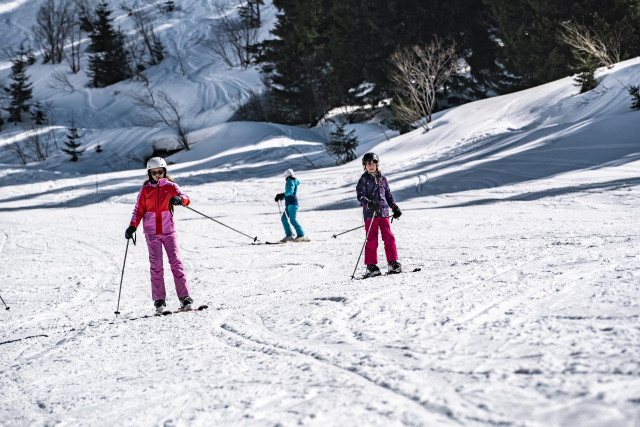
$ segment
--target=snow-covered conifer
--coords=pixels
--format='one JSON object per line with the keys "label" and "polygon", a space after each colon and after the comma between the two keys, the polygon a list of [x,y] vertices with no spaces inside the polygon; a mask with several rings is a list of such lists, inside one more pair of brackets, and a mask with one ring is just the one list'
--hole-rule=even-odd
{"label": "snow-covered conifer", "polygon": [[62,152],[63,151],[71,156],[71,161],[77,161],[79,156],[86,150],[84,149],[80,149],[81,145],[79,141],[80,137],[77,127],[76,128],[74,120],[72,117],[71,121],[71,125],[68,130],[67,139],[64,143],[68,148],[62,148]]}
{"label": "snow-covered conifer", "polygon": [[21,121],[23,112],[28,112],[30,107],[30,101],[32,98],[32,85],[29,81],[26,71],[28,63],[29,50],[21,44],[18,49],[14,58],[10,61],[12,62],[10,79],[13,81],[8,88],[4,88],[7,92],[10,99],[10,103],[8,108],[6,108],[9,114],[8,121],[16,123]]}

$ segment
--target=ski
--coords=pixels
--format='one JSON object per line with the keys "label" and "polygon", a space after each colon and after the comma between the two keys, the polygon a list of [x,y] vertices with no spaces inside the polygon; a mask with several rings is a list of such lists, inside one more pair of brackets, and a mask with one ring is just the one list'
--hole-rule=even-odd
{"label": "ski", "polygon": [[162,312],[157,312],[156,311],[155,316],[165,316],[173,313],[171,312],[173,311],[167,310],[166,310]]}
{"label": "ski", "polygon": [[355,277],[352,279],[357,280],[364,280],[377,277],[382,277],[400,274],[411,273],[417,272],[421,271],[421,268],[414,268],[413,270],[409,271],[404,271],[396,273],[389,273],[389,272],[375,276],[365,276]]}
{"label": "ski", "polygon": [[271,242],[269,241],[257,243],[252,243],[252,245],[264,245],[262,244],[271,245],[275,245],[291,243],[299,243],[310,242],[310,240],[308,238],[307,240],[303,240],[299,241],[294,240],[285,242],[278,241],[276,242]]}
{"label": "ski", "polygon": [[198,311],[202,311],[208,308],[208,305],[201,305],[200,307],[187,309],[186,310],[181,308],[176,311],[172,312],[175,313],[185,312]]}

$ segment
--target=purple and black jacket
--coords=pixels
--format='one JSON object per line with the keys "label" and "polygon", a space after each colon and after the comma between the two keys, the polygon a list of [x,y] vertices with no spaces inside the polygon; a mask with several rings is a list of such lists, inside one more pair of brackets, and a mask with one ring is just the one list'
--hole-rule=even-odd
{"label": "purple and black jacket", "polygon": [[387,180],[381,172],[376,172],[375,176],[365,171],[359,180],[356,188],[357,198],[363,208],[364,219],[365,221],[373,217],[373,209],[368,208],[368,202],[374,200],[380,202],[381,208],[376,213],[375,217],[389,217],[389,208],[393,209],[396,205]]}

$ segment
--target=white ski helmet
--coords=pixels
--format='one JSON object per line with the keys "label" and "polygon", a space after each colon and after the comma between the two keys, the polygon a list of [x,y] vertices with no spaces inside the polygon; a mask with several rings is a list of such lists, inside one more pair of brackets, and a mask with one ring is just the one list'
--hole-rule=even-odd
{"label": "white ski helmet", "polygon": [[166,162],[163,158],[159,157],[153,157],[148,160],[147,165],[147,170],[158,168],[163,167],[161,168],[166,168],[167,166]]}
{"label": "white ski helmet", "polygon": [[284,173],[284,177],[287,178],[294,176],[294,171],[291,169],[286,169]]}

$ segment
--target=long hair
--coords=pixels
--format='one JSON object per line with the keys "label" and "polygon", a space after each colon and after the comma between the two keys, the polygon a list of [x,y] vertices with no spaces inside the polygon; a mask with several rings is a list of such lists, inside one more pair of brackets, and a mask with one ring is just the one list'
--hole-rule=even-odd
{"label": "long hair", "polygon": [[[176,182],[168,175],[166,168],[163,168],[164,174],[163,178],[165,178],[172,182]],[[152,181],[152,177],[148,169],[147,171],[147,180],[144,181],[143,185],[145,185],[150,182]]]}
{"label": "long hair", "polygon": [[[376,173],[382,173],[382,171],[380,169],[380,164],[378,163],[376,163]],[[365,165],[363,165],[363,170],[366,172],[368,172]]]}

